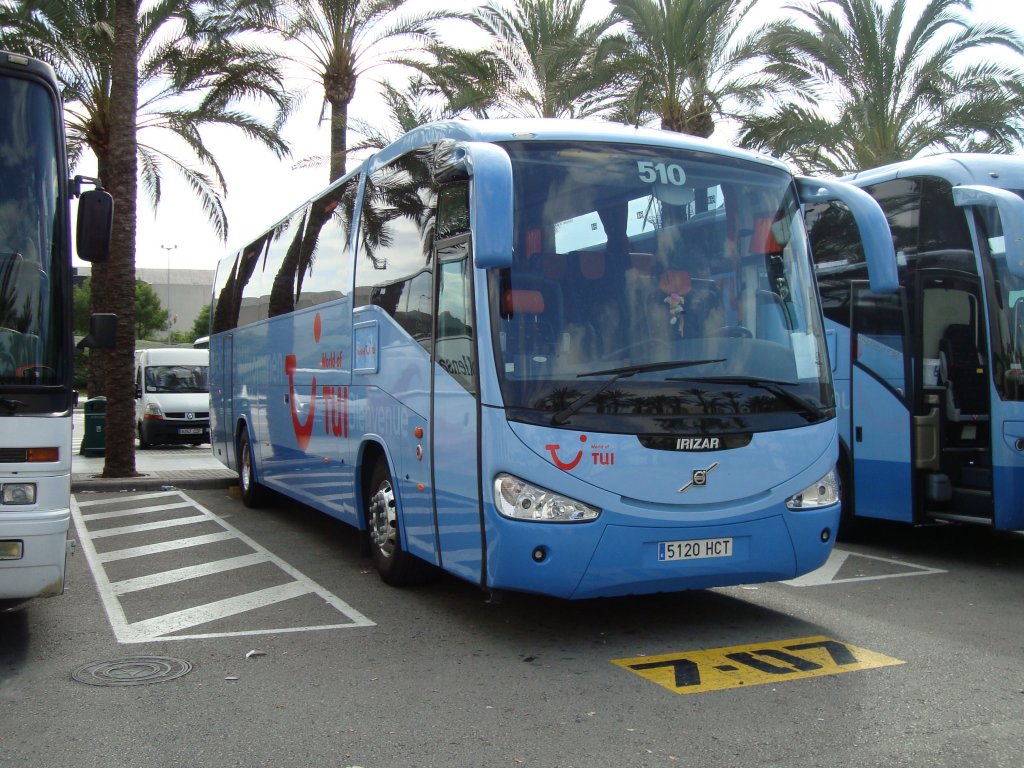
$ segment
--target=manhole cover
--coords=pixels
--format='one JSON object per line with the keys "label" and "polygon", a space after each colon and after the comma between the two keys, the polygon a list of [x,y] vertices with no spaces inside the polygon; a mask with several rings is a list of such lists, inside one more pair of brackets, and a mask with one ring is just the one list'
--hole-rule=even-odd
{"label": "manhole cover", "polygon": [[96,662],[84,665],[74,670],[72,674],[73,679],[84,684],[102,686],[135,686],[169,681],[183,676],[192,670],[192,665],[187,661],[165,657],[143,656],[110,661]]}

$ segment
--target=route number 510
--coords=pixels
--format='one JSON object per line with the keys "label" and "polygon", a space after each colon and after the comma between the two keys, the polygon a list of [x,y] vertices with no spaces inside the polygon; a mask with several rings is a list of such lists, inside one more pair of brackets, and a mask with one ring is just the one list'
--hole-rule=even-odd
{"label": "route number 510", "polygon": [[678,164],[649,161],[637,161],[639,179],[645,183],[652,183],[657,181],[663,184],[670,184],[676,186],[682,186],[686,180],[686,175],[682,167]]}

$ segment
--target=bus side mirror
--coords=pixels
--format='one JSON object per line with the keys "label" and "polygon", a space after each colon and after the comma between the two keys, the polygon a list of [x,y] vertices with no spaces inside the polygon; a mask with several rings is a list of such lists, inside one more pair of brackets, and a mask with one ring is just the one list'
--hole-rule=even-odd
{"label": "bus side mirror", "polygon": [[868,193],[853,185],[838,181],[798,176],[797,183],[802,203],[816,203],[837,200],[845,204],[854,216],[863,244],[868,268],[871,292],[877,294],[893,294],[899,288],[896,257],[889,226],[884,214],[876,201]]}
{"label": "bus side mirror", "polygon": [[113,198],[109,193],[101,190],[87,190],[80,195],[78,205],[76,239],[76,249],[79,259],[88,262],[101,262],[106,260],[109,254],[112,228]]}
{"label": "bus side mirror", "polygon": [[513,225],[513,195],[511,163],[508,154],[496,145],[482,142],[464,142],[455,147],[456,162],[463,166],[470,178],[470,221],[473,239],[472,243],[474,266],[481,268],[502,268],[512,266]]}
{"label": "bus side mirror", "polygon": [[98,313],[91,315],[89,333],[76,345],[79,350],[89,348],[96,349],[112,349],[116,346],[117,336],[117,315],[108,313]]}
{"label": "bus side mirror", "polygon": [[952,188],[954,204],[959,207],[980,206],[993,207],[998,210],[1003,232],[1005,258],[1010,272],[1017,277],[1024,277],[1024,200],[1015,193],[1003,189],[978,185],[960,185]]}

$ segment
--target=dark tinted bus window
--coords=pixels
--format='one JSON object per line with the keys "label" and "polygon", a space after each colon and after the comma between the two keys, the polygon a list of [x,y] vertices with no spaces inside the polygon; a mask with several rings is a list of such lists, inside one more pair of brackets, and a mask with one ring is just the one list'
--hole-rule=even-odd
{"label": "dark tinted bus window", "polygon": [[[429,168],[429,150],[419,150],[408,154],[370,175],[366,182],[355,276],[355,306],[378,305],[402,323],[418,316],[426,287],[427,307],[433,305],[429,279],[421,277],[432,272],[432,254],[436,195]],[[420,332],[417,322],[406,328],[415,338]],[[417,295],[413,297],[414,284]]]}
{"label": "dark tinted bus window", "polygon": [[923,177],[922,182],[922,196],[920,210],[920,223],[919,246],[920,252],[956,250],[974,252],[964,211],[954,205],[952,195],[952,185],[946,180],[933,177]]}
{"label": "dark tinted bus window", "polygon": [[[259,283],[260,318],[277,316],[294,310],[295,282],[307,211],[303,210],[293,214],[290,219],[274,229],[264,265],[262,278]],[[250,281],[250,286],[254,285],[256,281]]]}
{"label": "dark tinted bus window", "polygon": [[358,183],[358,175],[343,184],[331,190],[311,205],[299,257],[296,291],[296,308],[315,305],[347,295],[351,292],[353,267],[348,243]]}
{"label": "dark tinted bus window", "polygon": [[237,321],[237,317],[234,308],[235,303],[236,267],[237,259],[225,259],[219,265],[216,273],[213,290],[213,304],[211,312],[211,333],[217,333],[233,329]]}
{"label": "dark tinted bus window", "polygon": [[893,239],[893,244],[898,256],[918,253],[918,232],[921,206],[920,179],[895,179],[865,188],[878,202],[884,213],[889,224]]}

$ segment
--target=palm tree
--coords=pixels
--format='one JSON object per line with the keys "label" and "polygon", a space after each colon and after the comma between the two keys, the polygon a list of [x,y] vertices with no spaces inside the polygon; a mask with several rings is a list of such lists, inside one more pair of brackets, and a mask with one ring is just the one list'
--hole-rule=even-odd
{"label": "palm tree", "polygon": [[661,129],[708,137],[714,132],[717,120],[737,117],[740,105],[757,103],[764,98],[770,84],[753,65],[761,54],[751,37],[741,38],[737,30],[757,0],[612,0],[613,17],[626,23],[627,33],[606,41],[606,46],[615,46],[611,54],[625,78],[615,116],[625,122],[638,123],[659,119]]}
{"label": "palm tree", "polygon": [[[279,54],[242,41],[247,30],[242,15],[234,13],[232,0],[162,0],[138,15],[137,75],[139,96],[136,119],[141,180],[155,208],[161,199],[164,165],[170,165],[195,193],[219,238],[227,238],[228,221],[221,201],[227,185],[216,159],[205,146],[201,131],[210,126],[229,126],[268,147],[280,158],[289,153],[279,130],[293,103],[283,83]],[[21,0],[0,5],[0,47],[39,56],[55,67],[65,104],[70,163],[73,168],[88,150],[96,156],[100,178],[106,182],[105,166],[112,143],[109,136],[112,59],[114,55],[113,22],[116,4],[111,0]],[[268,101],[278,112],[275,121],[269,125],[238,109],[236,104],[251,99]],[[206,170],[195,168],[167,149],[167,137],[193,155]]]}
{"label": "palm tree", "polygon": [[[480,51],[470,52],[450,49],[435,51],[439,60],[448,66],[448,79],[435,69],[428,73],[436,83],[453,85],[469,75],[468,81],[478,95],[489,88],[491,98],[467,104],[479,110],[495,106],[499,111],[515,117],[588,117],[608,108],[606,86],[612,77],[599,56],[599,41],[612,23],[611,16],[590,24],[583,23],[585,0],[517,0],[509,6],[492,1],[470,12],[469,19],[489,37],[488,47]],[[464,89],[456,92],[464,98],[453,102],[455,108],[466,105]],[[451,104],[451,90],[446,90]]]}
{"label": "palm tree", "polygon": [[324,86],[322,118],[330,108],[330,182],[345,174],[347,153],[348,110],[358,82],[373,69],[382,65],[424,63],[426,50],[436,39],[432,26],[435,21],[459,17],[454,12],[434,10],[416,14],[402,14],[407,0],[290,0],[280,5],[270,0],[261,0],[269,14],[264,20],[267,25],[298,45],[302,52],[298,59]]}
{"label": "palm tree", "polygon": [[120,2],[116,9],[109,70],[111,82],[109,109],[110,146],[106,158],[107,187],[119,209],[113,227],[109,261],[98,266],[95,283],[107,285],[107,309],[118,316],[118,338],[131,340],[127,345],[123,343],[103,354],[108,386],[105,391],[108,400],[105,460],[103,475],[109,478],[135,475],[134,444],[134,405],[133,378],[135,310],[134,306],[137,179],[136,116],[138,102],[138,83],[137,54],[139,35],[138,6],[133,2]]}
{"label": "palm tree", "polygon": [[962,56],[989,46],[999,46],[1018,56],[1024,52],[1024,41],[1010,26],[1001,23],[971,24],[961,12],[971,9],[970,0],[929,0],[916,19],[908,15],[908,0],[894,0],[888,10],[877,0],[830,0],[820,3],[792,6],[800,21],[782,21],[765,29],[761,42],[771,61],[768,70],[789,87],[777,105],[767,114],[747,120],[740,140],[744,145],[788,157],[806,171],[840,174],[907,159],[929,150],[1012,151],[1024,138],[1024,68],[1005,59]]}
{"label": "palm tree", "polygon": [[[226,239],[227,221],[220,201],[226,183],[215,160],[202,141],[201,129],[210,125],[230,125],[282,155],[287,151],[275,125],[267,125],[235,109],[240,98],[267,97],[285,115],[289,103],[272,54],[239,41],[245,32],[229,2],[204,2],[200,0],[161,0],[140,13],[139,3],[108,0],[22,0],[0,4],[0,47],[41,57],[55,68],[64,97],[70,158],[75,163],[88,148],[96,155],[100,178],[115,199],[115,217],[109,261],[95,266],[94,283],[105,290],[92,292],[92,311],[118,314],[118,348],[90,358],[94,371],[91,380],[108,399],[104,476],[113,477],[134,475],[134,400],[133,381],[136,208],[139,177],[156,205],[160,200],[163,163],[168,163],[181,173],[196,194],[219,236]],[[156,145],[138,139],[156,127],[174,135],[209,171],[197,170]]]}

